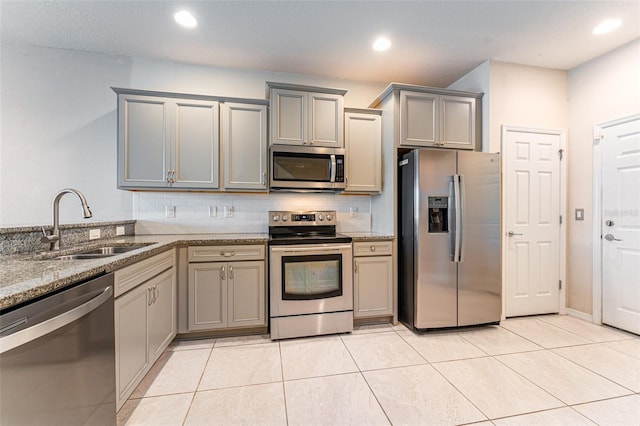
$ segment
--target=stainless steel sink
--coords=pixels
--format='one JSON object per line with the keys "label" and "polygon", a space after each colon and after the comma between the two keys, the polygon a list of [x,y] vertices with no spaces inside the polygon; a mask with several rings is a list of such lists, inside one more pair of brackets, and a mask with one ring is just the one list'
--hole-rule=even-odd
{"label": "stainless steel sink", "polygon": [[110,246],[87,250],[80,251],[75,253],[54,257],[55,260],[84,260],[95,259],[113,256],[131,251],[144,247],[149,244],[139,244],[141,245],[118,246]]}

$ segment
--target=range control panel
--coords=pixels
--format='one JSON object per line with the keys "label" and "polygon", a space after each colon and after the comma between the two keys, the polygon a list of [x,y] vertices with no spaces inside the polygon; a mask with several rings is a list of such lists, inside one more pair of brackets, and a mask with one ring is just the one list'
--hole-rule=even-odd
{"label": "range control panel", "polygon": [[317,226],[336,225],[336,211],[269,211],[269,226]]}

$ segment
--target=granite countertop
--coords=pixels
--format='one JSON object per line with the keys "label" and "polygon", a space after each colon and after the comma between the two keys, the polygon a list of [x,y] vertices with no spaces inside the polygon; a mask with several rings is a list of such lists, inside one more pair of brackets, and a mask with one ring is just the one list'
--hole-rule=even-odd
{"label": "granite countertop", "polygon": [[[98,240],[61,250],[55,254],[50,252],[0,256],[0,309],[4,309],[78,282],[88,279],[106,272],[110,272],[180,245],[237,244],[265,244],[268,240],[268,234],[256,233],[258,234],[215,234],[159,235],[140,235]],[[144,247],[110,257],[87,260],[56,260],[51,257],[68,254],[82,250],[107,246],[137,245],[145,243]]]}
{"label": "granite countertop", "polygon": [[396,239],[396,237],[388,235],[369,232],[345,232],[342,234],[352,237],[354,242],[364,241],[377,240],[392,240]]}

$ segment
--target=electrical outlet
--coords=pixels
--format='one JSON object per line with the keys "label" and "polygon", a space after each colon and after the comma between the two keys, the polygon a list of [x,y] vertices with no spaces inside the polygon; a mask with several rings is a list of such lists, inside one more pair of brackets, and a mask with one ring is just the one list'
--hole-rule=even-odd
{"label": "electrical outlet", "polygon": [[117,226],[116,229],[116,236],[120,236],[125,234],[125,227],[123,226]]}
{"label": "electrical outlet", "polygon": [[98,239],[101,237],[101,230],[99,229],[91,229],[89,232],[89,240],[93,240]]}
{"label": "electrical outlet", "polygon": [[167,206],[169,205],[165,206],[165,217],[168,218],[175,218],[176,216],[176,206]]}
{"label": "electrical outlet", "polygon": [[209,206],[208,211],[208,217],[211,218],[217,218],[218,214],[218,210],[217,206]]}
{"label": "electrical outlet", "polygon": [[224,217],[226,218],[230,218],[234,216],[234,207],[232,206],[224,206]]}
{"label": "electrical outlet", "polygon": [[353,217],[357,217],[359,212],[359,208],[357,207],[351,207],[350,210],[350,216]]}

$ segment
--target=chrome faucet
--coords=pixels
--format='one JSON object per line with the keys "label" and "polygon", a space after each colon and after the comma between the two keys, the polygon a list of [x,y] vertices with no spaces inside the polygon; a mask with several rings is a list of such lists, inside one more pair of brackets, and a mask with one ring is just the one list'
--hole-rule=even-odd
{"label": "chrome faucet", "polygon": [[74,189],[67,188],[60,191],[56,196],[53,203],[53,229],[51,235],[46,235],[43,226],[43,236],[40,241],[43,243],[50,243],[50,250],[59,250],[61,241],[60,237],[59,222],[59,204],[62,197],[68,193],[72,193],[78,196],[82,205],[83,212],[83,216],[85,219],[93,217],[84,195],[80,192]]}

